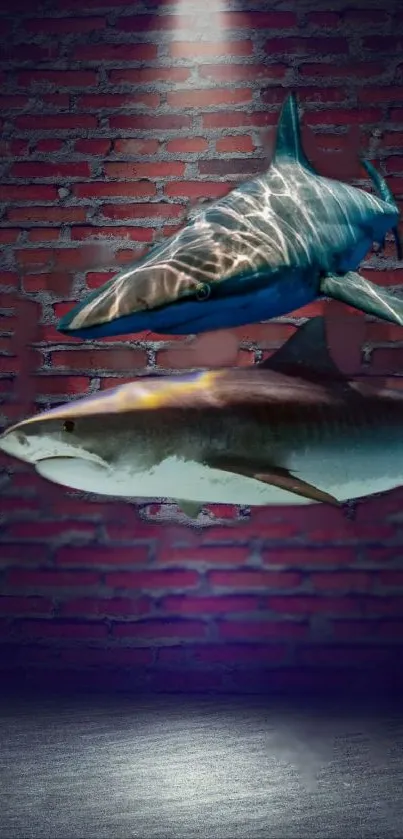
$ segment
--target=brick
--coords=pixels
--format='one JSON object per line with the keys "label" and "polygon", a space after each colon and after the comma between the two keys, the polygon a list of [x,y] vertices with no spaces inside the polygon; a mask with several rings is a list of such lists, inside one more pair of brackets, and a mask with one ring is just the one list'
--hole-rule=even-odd
{"label": "brick", "polygon": [[[403,156],[399,157],[400,156],[392,156],[386,160],[386,165],[387,173],[399,173],[403,172]],[[403,110],[402,113],[403,115]]]}
{"label": "brick", "polygon": [[378,665],[384,663],[392,663],[394,658],[394,652],[390,649],[378,647],[369,647],[365,646],[352,648],[347,646],[339,647],[332,645],[327,646],[314,646],[305,649],[299,650],[298,655],[299,662],[304,665],[316,665],[334,667],[354,667],[371,666],[375,668]]}
{"label": "brick", "polygon": [[223,621],[218,624],[218,630],[220,638],[224,640],[249,640],[258,641],[270,638],[278,640],[295,640],[307,637],[309,634],[309,624],[304,622],[296,621],[277,621],[258,619],[260,620],[240,621]]}
{"label": "brick", "polygon": [[82,222],[86,220],[86,212],[85,208],[74,207],[45,207],[27,206],[25,207],[11,208],[7,210],[7,219],[12,223],[35,223],[72,224]]}
{"label": "brick", "polygon": [[[248,644],[234,645],[223,645],[197,646],[192,650],[191,657],[192,662],[200,662],[207,666],[214,664],[221,664],[229,666],[233,668],[240,664],[245,664],[250,665],[267,663],[272,664],[282,663],[287,657],[288,651],[286,646],[279,644],[274,644],[257,647]],[[167,649],[160,652],[168,653],[174,651]]]}
{"label": "brick", "polygon": [[0,185],[0,200],[6,202],[19,202],[42,201],[54,201],[58,200],[58,195],[57,188],[52,185],[33,185],[11,184]]}
{"label": "brick", "polygon": [[102,212],[104,217],[119,220],[128,220],[134,218],[157,218],[176,217],[185,215],[183,206],[179,205],[157,202],[159,203],[140,203],[136,205],[132,204],[126,205],[121,204],[117,205],[102,205]]}
{"label": "brick", "polygon": [[41,267],[44,270],[53,270],[72,271],[88,269],[105,259],[105,253],[102,248],[94,243],[92,246],[83,246],[80,248],[64,248],[56,249],[44,248],[15,250],[15,256],[17,261],[26,271],[32,267],[34,271],[38,271]]}
{"label": "brick", "polygon": [[85,395],[88,391],[90,380],[87,376],[79,377],[66,376],[55,377],[47,375],[35,377],[35,384],[37,389],[37,393],[41,395],[60,395],[64,394],[73,395]]}
{"label": "brick", "polygon": [[[18,67],[19,63],[24,63],[28,61],[35,62],[48,61],[57,56],[57,51],[55,47],[48,45],[43,47],[24,43],[22,51],[20,43],[11,43],[10,40],[7,44],[7,61]],[[4,16],[1,20],[4,21]]]}
{"label": "brick", "polygon": [[[76,88],[95,86],[97,83],[97,73],[93,71],[73,71],[69,70],[65,71],[45,70],[42,69],[38,70],[31,70],[22,72],[18,75],[17,82],[19,86],[29,86],[35,84],[44,84],[53,85],[57,87]],[[78,118],[74,114],[73,119]]]}
{"label": "brick", "polygon": [[114,568],[118,568],[122,566],[133,565],[133,566],[147,564],[149,557],[149,549],[147,545],[133,545],[129,547],[103,546],[82,548],[73,546],[66,548],[61,548],[56,551],[55,556],[55,561],[57,565],[75,567],[79,568],[84,567],[89,567],[110,566]]}
{"label": "brick", "polygon": [[213,672],[200,672],[194,669],[168,670],[164,669],[160,671],[152,671],[148,679],[148,683],[152,692],[173,693],[179,692],[189,694],[224,693],[228,693],[228,684],[222,673]]}
{"label": "brick", "polygon": [[47,272],[49,273],[30,274],[26,274],[23,279],[23,285],[26,292],[30,293],[34,293],[42,291],[48,291],[63,296],[69,295],[72,283],[72,277],[70,274],[61,272]]}
{"label": "brick", "polygon": [[18,229],[2,229],[0,232],[0,244],[8,244],[15,243],[19,237],[21,231]]}
{"label": "brick", "polygon": [[376,634],[380,634],[381,637],[386,638],[393,640],[400,640],[403,636],[403,620],[391,620],[389,621],[383,621],[376,624]]}
{"label": "brick", "polygon": [[24,20],[23,27],[26,31],[35,34],[49,33],[56,34],[66,34],[90,32],[105,28],[106,24],[105,18],[92,16],[91,17],[67,18],[54,18],[50,17],[34,19]]}
{"label": "brick", "polygon": [[248,135],[242,136],[242,135],[229,136],[216,140],[216,151],[219,153],[249,153],[253,152],[255,147],[252,137]]}
{"label": "brick", "polygon": [[313,36],[303,37],[293,37],[271,38],[265,42],[264,48],[267,53],[271,55],[294,55],[310,53],[317,55],[324,55],[343,54],[348,53],[349,47],[347,39],[342,37],[330,37],[322,38]]}
{"label": "brick", "polygon": [[253,44],[251,40],[246,40],[226,41],[219,40],[215,42],[199,41],[175,41],[170,44],[170,53],[173,58],[178,59],[190,59],[193,61],[200,58],[224,58],[229,55],[234,56],[250,56],[253,52]]}
{"label": "brick", "polygon": [[110,573],[105,574],[105,581],[106,585],[116,588],[133,588],[149,590],[155,590],[173,588],[181,589],[194,588],[199,582],[199,577],[197,572],[184,570],[176,571],[159,571],[122,572]]}
{"label": "brick", "polygon": [[198,168],[201,175],[214,175],[223,176],[230,175],[230,176],[242,174],[252,176],[265,171],[266,167],[266,161],[261,159],[241,158],[233,158],[228,160],[220,159],[201,160],[198,164]]}
{"label": "brick", "polygon": [[135,162],[131,163],[119,162],[114,162],[106,163],[104,167],[106,176],[110,178],[120,178],[125,180],[130,179],[153,178],[157,179],[168,177],[183,177],[185,169],[185,163],[170,161],[168,162],[162,161],[160,162],[141,163]]}
{"label": "brick", "polygon": [[334,12],[314,12],[308,12],[307,18],[308,22],[313,24],[322,28],[333,28],[338,26],[340,22],[340,15]]}
{"label": "brick", "polygon": [[381,571],[378,576],[379,584],[386,587],[403,587],[403,571],[395,570],[389,571]]}
{"label": "brick", "polygon": [[147,248],[138,249],[130,248],[120,249],[116,251],[115,255],[116,263],[120,266],[132,263],[139,260],[143,256],[147,253]]}
{"label": "brick", "polygon": [[190,116],[182,114],[170,114],[155,116],[138,114],[136,115],[114,115],[109,118],[109,124],[112,129],[121,130],[134,130],[159,131],[185,129],[191,128],[192,120]]}
{"label": "brick", "polygon": [[0,95],[0,107],[1,111],[19,109],[24,109],[27,105],[29,101],[29,97],[21,94],[20,95],[16,94],[17,95]]}
{"label": "brick", "polygon": [[118,625],[114,625],[112,629],[112,636],[119,638],[126,637],[155,640],[160,639],[169,639],[184,638],[189,640],[202,638],[206,638],[206,625],[201,621],[185,620],[169,621],[148,620],[147,622],[138,621],[135,623],[125,623]]}
{"label": "brick", "polygon": [[378,374],[388,374],[401,373],[403,369],[403,348],[389,347],[391,348],[381,348],[373,350],[371,354],[371,372]]}
{"label": "brick", "polygon": [[83,616],[88,617],[92,616],[101,617],[128,617],[143,616],[149,613],[150,609],[150,602],[145,598],[105,598],[100,599],[92,598],[82,598],[68,601],[60,605],[60,614],[62,617]]}
{"label": "brick", "polygon": [[27,154],[29,147],[26,141],[22,140],[0,140],[0,158],[19,156],[23,156]]}
{"label": "brick", "polygon": [[360,598],[344,597],[337,598],[331,597],[318,597],[307,595],[291,595],[293,596],[275,597],[268,597],[266,603],[266,608],[276,612],[291,616],[300,615],[308,616],[317,614],[334,615],[343,615],[356,614],[360,615],[362,612],[362,602]]}
{"label": "brick", "polygon": [[44,227],[46,228],[32,228],[26,231],[26,238],[28,242],[43,243],[52,241],[53,242],[58,241],[61,236],[62,232],[61,227],[53,228]]}
{"label": "brick", "polygon": [[227,129],[234,128],[253,127],[257,128],[276,124],[278,116],[276,113],[265,110],[263,111],[248,113],[239,111],[233,112],[228,111],[224,112],[208,113],[202,114],[202,127],[208,129],[223,128]]}
{"label": "brick", "polygon": [[124,349],[120,350],[114,349],[112,353],[108,350],[93,350],[91,349],[56,351],[51,352],[51,360],[53,369],[59,367],[68,370],[99,370],[103,369],[132,370],[138,368],[146,368],[148,364],[146,352],[143,349]]}
{"label": "brick", "polygon": [[352,639],[357,639],[362,640],[378,634],[379,624],[372,622],[369,620],[356,620],[352,621],[338,620],[333,623],[332,632],[335,640],[343,640],[351,642]]}
{"label": "brick", "polygon": [[[361,29],[364,25],[378,26],[379,24],[386,23],[388,19],[388,11],[386,10],[367,9],[363,10],[353,9],[345,9],[343,12],[343,20],[349,25],[355,25]],[[387,42],[386,44],[386,50],[387,48]]]}
{"label": "brick", "polygon": [[127,84],[135,85],[148,84],[156,82],[163,83],[170,83],[174,84],[189,81],[191,70],[184,67],[159,67],[153,68],[145,67],[136,69],[121,69],[112,70],[109,74],[110,83],[114,85]]}
{"label": "brick", "polygon": [[377,578],[374,574],[367,572],[352,572],[348,573],[339,571],[332,573],[311,574],[309,578],[314,589],[319,592],[328,591],[339,591],[343,590],[347,592],[355,592],[370,591],[375,583]]}
{"label": "brick", "polygon": [[199,564],[216,566],[222,565],[243,566],[250,558],[251,552],[251,548],[247,546],[243,547],[237,547],[223,543],[216,547],[209,546],[203,547],[196,545],[181,547],[177,547],[167,546],[163,543],[158,545],[157,560],[158,564],[172,564],[180,566],[184,563],[190,562]]}
{"label": "brick", "polygon": [[273,564],[288,567],[304,569],[312,565],[317,566],[318,564],[327,565],[336,565],[338,568],[342,562],[343,565],[353,565],[356,559],[356,553],[354,547],[347,547],[335,545],[321,547],[315,546],[308,548],[298,546],[291,548],[278,548],[268,549],[264,548],[262,551],[262,559],[265,564]]}
{"label": "brick", "polygon": [[74,147],[76,152],[87,155],[106,156],[109,152],[111,148],[111,140],[102,138],[100,139],[80,139],[75,142]]}
{"label": "brick", "polygon": [[153,197],[156,193],[156,186],[148,181],[142,181],[136,184],[130,183],[109,183],[93,181],[92,183],[87,183],[79,184],[73,188],[73,192],[76,197],[87,199],[111,197],[119,197],[148,198]]}
{"label": "brick", "polygon": [[19,129],[34,130],[63,130],[76,131],[82,129],[97,129],[97,119],[95,116],[72,114],[45,115],[39,114],[34,116],[28,115],[20,116],[16,118],[15,123]]}
{"label": "brick", "polygon": [[380,109],[360,109],[354,108],[350,110],[344,109],[328,109],[318,112],[306,112],[305,119],[307,125],[335,125],[337,126],[350,124],[379,123],[382,118],[382,113]]}
{"label": "brick", "polygon": [[295,13],[288,11],[272,11],[268,12],[250,11],[245,12],[239,12],[235,11],[221,12],[217,18],[217,22],[223,29],[242,28],[249,29],[255,31],[266,28],[271,29],[279,28],[278,29],[294,28],[297,24],[297,19]]}
{"label": "brick", "polygon": [[[403,86],[389,86],[375,87],[371,85],[371,87],[364,87],[357,91],[359,101],[372,104],[377,103],[388,103],[392,104],[397,99],[403,98]],[[382,135],[382,145],[385,145],[385,136],[391,137],[391,135]]]}
{"label": "brick", "polygon": [[[343,87],[322,87],[318,88],[314,86],[308,87],[305,86],[298,89],[298,98],[301,103],[315,104],[338,103],[347,100],[349,95],[347,86]],[[327,137],[321,137],[315,134],[314,139],[315,144],[328,141],[331,143],[338,143],[340,147],[344,147],[346,141],[344,135],[339,135]],[[272,89],[269,88],[261,94],[261,100],[267,102],[271,102],[272,93]]]}
{"label": "brick", "polygon": [[258,598],[249,596],[207,597],[182,597],[173,596],[164,598],[160,606],[163,612],[174,612],[179,615],[206,614],[221,614],[252,611],[257,611],[259,604]]}
{"label": "brick", "polygon": [[225,588],[260,589],[265,590],[269,588],[270,590],[282,588],[295,588],[299,586],[302,580],[302,575],[296,572],[284,571],[274,571],[247,570],[239,571],[211,572],[209,575],[209,582],[214,587]]}
{"label": "brick", "polygon": [[72,55],[74,60],[86,62],[96,62],[102,64],[105,62],[111,62],[118,63],[128,61],[132,62],[137,61],[146,61],[157,59],[158,49],[155,44],[147,43],[113,44],[103,43],[101,44],[91,44],[79,45],[74,48]]}
{"label": "brick", "polygon": [[46,106],[50,106],[55,110],[70,110],[70,97],[68,93],[61,94],[59,93],[42,93],[40,97],[37,101],[42,103]]}
{"label": "brick", "polygon": [[5,595],[0,596],[0,615],[8,615],[17,616],[34,615],[51,616],[53,609],[53,604],[51,600],[40,597],[16,597]]}
{"label": "brick", "polygon": [[100,578],[99,574],[94,572],[80,571],[69,572],[57,570],[27,570],[18,568],[6,572],[6,584],[11,587],[22,587],[41,588],[49,586],[59,588],[66,587],[70,588],[91,586],[99,584]]}
{"label": "brick", "polygon": [[229,105],[233,105],[245,103],[252,101],[252,90],[247,88],[233,89],[204,89],[185,91],[175,91],[167,93],[167,104],[175,109],[188,108],[200,108],[212,106]]}
{"label": "brick", "polygon": [[157,154],[159,150],[159,140],[151,140],[128,138],[130,139],[118,139],[113,142],[113,150],[114,154],[135,155],[133,156],[144,155],[148,155],[153,156]]}
{"label": "brick", "polygon": [[35,161],[37,162],[17,162],[11,168],[10,173],[12,177],[19,177],[31,179],[34,178],[69,178],[83,178],[90,177],[91,173],[89,165],[85,162],[71,163],[56,162],[54,163]]}
{"label": "brick", "polygon": [[315,77],[319,76],[324,79],[346,78],[353,79],[361,78],[368,79],[381,75],[384,71],[383,67],[380,63],[363,62],[355,63],[349,62],[345,64],[333,63],[329,64],[319,62],[314,64],[308,63],[300,65],[299,72],[302,77]]}
{"label": "brick", "polygon": [[[396,286],[403,285],[403,269],[391,269],[393,270],[381,271],[376,270],[376,273],[368,270],[362,273],[369,279],[377,284],[383,286]],[[373,328],[374,324],[367,324],[365,328]]]}
{"label": "brick", "polygon": [[[71,230],[71,240],[81,241],[91,237],[114,237],[118,239],[128,239],[132,241],[145,242],[151,242],[153,238],[153,231],[151,228],[135,227],[121,227],[111,226],[107,227],[103,225],[102,227],[76,227]],[[97,274],[91,275],[92,278],[99,279],[103,282],[107,279],[104,272]],[[109,277],[113,277],[115,272],[111,272]]]}
{"label": "brick", "polygon": [[159,94],[143,92],[136,95],[131,93],[123,94],[97,94],[85,95],[78,98],[78,107],[84,110],[104,110],[119,109],[125,107],[133,108],[139,105],[144,107],[156,109],[160,103],[160,98]]}
{"label": "brick", "polygon": [[395,52],[401,53],[401,51],[403,44],[402,36],[398,34],[394,36],[390,34],[383,36],[378,33],[377,35],[370,36],[362,38],[363,49],[376,50],[378,54],[384,52],[384,54],[392,54]]}
{"label": "brick", "polygon": [[212,64],[200,66],[198,71],[199,77],[210,79],[217,82],[228,82],[251,81],[260,82],[263,80],[282,80],[288,71],[287,65],[283,64],[270,64],[266,65],[262,64],[257,65],[247,64]]}
{"label": "brick", "polygon": [[59,621],[54,619],[46,621],[22,621],[18,626],[20,633],[28,638],[49,638],[61,639],[65,638],[80,639],[105,638],[108,634],[108,627],[102,623],[96,624],[94,622],[82,623],[70,623]]}
{"label": "brick", "polygon": [[151,664],[153,659],[153,654],[150,649],[134,648],[120,648],[116,647],[99,649],[92,646],[90,649],[80,648],[64,649],[60,649],[59,654],[61,661],[71,664],[97,668],[105,666],[113,667],[115,672],[117,667],[132,667],[136,665],[144,665]]}
{"label": "brick", "polygon": [[228,184],[203,181],[176,181],[166,184],[164,187],[165,194],[170,197],[183,197],[192,199],[205,198],[215,199],[223,196],[227,194],[229,190]]}
{"label": "brick", "polygon": [[137,33],[146,32],[153,32],[163,30],[176,31],[180,29],[193,29],[197,19],[191,15],[162,15],[138,14],[133,16],[121,17],[117,20],[117,28],[125,32],[133,32]]}

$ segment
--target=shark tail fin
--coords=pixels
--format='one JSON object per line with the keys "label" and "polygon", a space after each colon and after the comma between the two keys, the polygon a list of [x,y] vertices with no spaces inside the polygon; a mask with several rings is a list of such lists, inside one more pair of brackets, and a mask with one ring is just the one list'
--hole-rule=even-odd
{"label": "shark tail fin", "polygon": [[310,171],[315,172],[307,158],[304,151],[302,144],[298,111],[298,105],[295,93],[290,93],[284,102],[281,110],[277,130],[276,144],[273,159],[273,164],[278,165],[285,162],[289,162],[298,163],[302,166]]}
{"label": "shark tail fin", "polygon": [[[379,196],[386,202],[389,204],[398,212],[398,207],[391,191],[386,182],[382,176],[369,161],[363,158],[361,162],[371,179]],[[401,260],[403,256],[402,246],[397,225],[392,230],[394,236],[398,259]]]}

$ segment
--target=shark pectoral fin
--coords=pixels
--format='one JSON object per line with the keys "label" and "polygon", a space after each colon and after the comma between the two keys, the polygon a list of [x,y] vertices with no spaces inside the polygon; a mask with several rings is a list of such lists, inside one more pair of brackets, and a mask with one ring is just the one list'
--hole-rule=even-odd
{"label": "shark pectoral fin", "polygon": [[276,466],[269,466],[261,464],[253,464],[241,459],[222,456],[212,456],[205,461],[208,466],[252,478],[262,482],[285,490],[289,492],[318,502],[331,504],[337,506],[341,506],[339,501],[331,495],[314,486],[292,474],[289,470]]}
{"label": "shark pectoral fin", "polygon": [[188,500],[177,500],[176,502],[181,511],[188,517],[193,519],[197,519],[201,510],[203,505],[197,502],[193,502]]}
{"label": "shark pectoral fin", "polygon": [[337,275],[329,274],[321,280],[321,293],[350,305],[368,314],[372,314],[384,320],[403,326],[403,299],[395,296],[386,290],[372,283],[367,279],[356,272],[349,272],[343,275]]}

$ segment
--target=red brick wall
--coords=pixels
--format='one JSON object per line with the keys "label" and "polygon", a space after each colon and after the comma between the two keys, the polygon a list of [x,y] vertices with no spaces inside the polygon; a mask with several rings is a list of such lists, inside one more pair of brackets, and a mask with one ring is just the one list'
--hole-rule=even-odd
{"label": "red brick wall", "polygon": [[[366,184],[357,156],[364,150],[377,162],[398,198],[403,196],[402,15],[399,2],[362,2],[345,12],[343,3],[290,2],[286,11],[270,11],[270,2],[228,4],[188,3],[178,20],[173,2],[131,3],[119,0],[52,0],[45,15],[38,4],[2,0],[1,7],[1,243],[0,415],[3,425],[55,403],[108,386],[152,367],[166,370],[211,362],[211,352],[196,358],[193,340],[116,339],[92,344],[65,339],[54,329],[58,318],[86,290],[96,286],[180,223],[192,202],[221,196],[244,178],[264,170],[270,158],[280,103],[288,89],[295,88],[304,107],[303,134],[308,154],[323,174]],[[402,491],[360,504],[355,522],[326,507],[239,510],[227,508],[206,512],[198,529],[188,525],[173,506],[123,504],[84,498],[47,483],[7,456],[1,458],[0,578],[1,668],[34,681],[50,674],[50,683],[161,689],[250,691],[265,688],[390,684],[399,679],[403,634]],[[367,324],[364,347],[356,347],[355,364],[359,373],[400,374],[403,368],[402,330],[376,322]],[[236,330],[238,349],[228,361],[251,365],[261,352],[272,352],[293,330],[296,318],[321,310],[316,304],[282,321]],[[390,244],[383,259],[369,258],[364,271],[390,286],[403,285],[403,269],[396,266],[393,248]]]}

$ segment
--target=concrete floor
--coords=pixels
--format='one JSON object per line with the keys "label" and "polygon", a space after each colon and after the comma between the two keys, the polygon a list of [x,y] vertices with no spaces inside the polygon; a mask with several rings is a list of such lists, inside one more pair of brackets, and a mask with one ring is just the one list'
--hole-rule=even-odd
{"label": "concrete floor", "polygon": [[403,826],[403,710],[389,706],[376,707],[301,704],[254,698],[168,696],[137,699],[125,696],[95,697],[4,698],[0,703],[0,836],[9,839],[191,839],[198,836],[214,839],[288,839],[340,837],[402,837]]}

